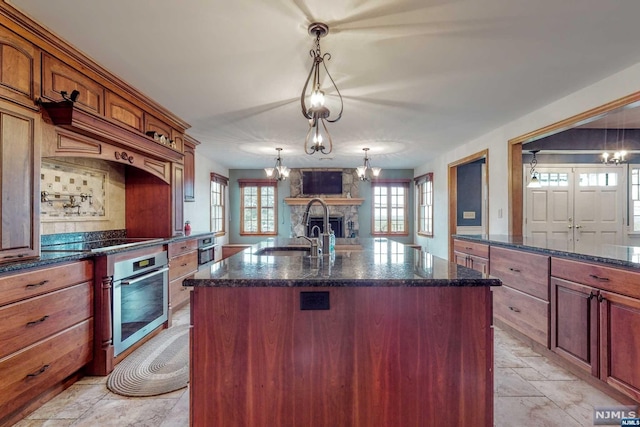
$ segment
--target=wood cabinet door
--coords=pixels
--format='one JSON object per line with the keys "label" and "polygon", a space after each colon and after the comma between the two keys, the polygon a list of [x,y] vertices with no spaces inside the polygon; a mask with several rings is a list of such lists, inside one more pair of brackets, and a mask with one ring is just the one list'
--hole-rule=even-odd
{"label": "wood cabinet door", "polygon": [[195,148],[191,144],[185,143],[184,146],[184,201],[189,202],[195,201]]}
{"label": "wood cabinet door", "polygon": [[598,313],[597,290],[587,286],[552,277],[551,282],[551,349],[555,352],[596,377],[598,373]]}
{"label": "wood cabinet door", "polygon": [[33,110],[37,109],[34,103],[36,96],[36,86],[39,91],[39,83],[40,55],[36,48],[30,43],[20,38],[14,33],[4,27],[0,27],[0,97],[16,102]]}
{"label": "wood cabinet door", "polygon": [[455,263],[461,266],[467,267],[467,259],[468,255],[464,253],[459,252],[455,251],[457,252],[454,252],[454,263]]}
{"label": "wood cabinet door", "polygon": [[601,291],[598,297],[599,304],[600,326],[600,378],[613,387],[632,397],[635,401],[640,401],[640,371],[639,367],[640,343],[640,299],[627,297],[611,292]]}
{"label": "wood cabinet door", "polygon": [[485,258],[477,257],[469,254],[467,262],[467,267],[480,272],[484,274],[488,274],[488,260]]}
{"label": "wood cabinet door", "polygon": [[183,206],[184,198],[184,169],[183,165],[173,163],[172,184],[173,208],[173,235],[182,235],[184,231],[184,204]]}
{"label": "wood cabinet door", "polygon": [[39,182],[36,178],[37,174],[35,163],[37,157],[39,161],[39,147],[36,143],[36,113],[11,106],[3,101],[0,105],[0,187],[1,191],[0,210],[0,261],[14,260],[18,258],[39,256],[39,225],[37,221],[37,214],[39,210],[39,200],[36,196]]}

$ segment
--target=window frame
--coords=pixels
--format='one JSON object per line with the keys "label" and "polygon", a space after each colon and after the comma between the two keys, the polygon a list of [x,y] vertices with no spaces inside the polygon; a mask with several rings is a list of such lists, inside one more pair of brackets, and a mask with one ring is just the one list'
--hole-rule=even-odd
{"label": "window frame", "polygon": [[[640,164],[630,164],[628,171],[628,215],[629,225],[628,229],[630,234],[640,234],[640,228],[636,229],[635,226],[635,221],[634,208],[637,201],[640,205]],[[634,170],[637,171],[638,179],[638,183],[636,184],[633,183],[633,174]],[[638,199],[634,199],[634,187],[636,187]]]}
{"label": "window frame", "polygon": [[[222,236],[226,234],[226,214],[227,200],[228,178],[213,172],[210,175],[210,198],[209,202],[210,212],[209,216],[210,224],[210,230],[215,233],[214,236]],[[214,205],[213,202],[214,185],[219,186],[220,188],[220,205]],[[221,218],[214,217],[214,206],[219,207]],[[214,223],[218,221],[221,223],[221,230],[214,230]]]}
{"label": "window frame", "polygon": [[414,181],[416,189],[416,202],[417,234],[421,236],[430,237],[434,237],[434,196],[433,171],[415,178]]}
{"label": "window frame", "polygon": [[[240,188],[240,219],[239,234],[243,236],[274,236],[278,234],[278,205],[277,180],[258,179],[239,179],[238,181]],[[257,231],[253,232],[245,231],[245,208],[244,203],[245,199],[244,194],[246,188],[251,188],[253,187],[257,187],[256,196],[257,194],[257,204],[256,208],[257,220]],[[273,199],[273,214],[274,230],[265,232],[262,231],[262,209],[263,211],[261,189],[263,187],[272,187],[274,192]]]}
{"label": "window frame", "polygon": [[[377,179],[371,181],[372,200],[371,203],[371,235],[376,236],[408,236],[410,231],[409,220],[410,198],[409,194],[411,179]],[[391,202],[392,196],[391,188],[403,188],[404,194],[404,210],[403,208],[404,217],[403,222],[405,228],[401,231],[397,231],[375,232],[376,218],[376,197],[375,193],[377,187],[383,187],[387,188],[387,201],[386,205],[387,213],[387,230],[391,230],[392,220],[391,212],[393,207]]]}

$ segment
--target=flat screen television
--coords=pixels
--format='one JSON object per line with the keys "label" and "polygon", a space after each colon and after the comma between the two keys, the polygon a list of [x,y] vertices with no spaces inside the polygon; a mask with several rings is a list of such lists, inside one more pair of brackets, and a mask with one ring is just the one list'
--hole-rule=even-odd
{"label": "flat screen television", "polygon": [[328,195],[342,195],[342,171],[302,171],[302,195],[317,195],[321,194]]}

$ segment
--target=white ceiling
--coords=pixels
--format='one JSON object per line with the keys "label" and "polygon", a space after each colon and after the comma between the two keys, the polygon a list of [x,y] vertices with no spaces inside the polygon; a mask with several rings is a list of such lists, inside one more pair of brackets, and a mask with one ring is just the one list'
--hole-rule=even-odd
{"label": "white ceiling", "polygon": [[[640,9],[639,0],[262,0],[12,0],[8,1],[192,125],[188,133],[203,143],[196,150],[227,168],[260,168],[273,165],[277,147],[282,147],[283,164],[292,167],[354,167],[362,164],[362,147],[369,147],[372,165],[387,168],[413,168],[492,129],[640,61],[637,25]],[[313,41],[306,28],[313,21],[327,22],[331,31],[321,42],[322,51],[332,53],[327,65],[344,98],[344,117],[330,127],[335,149],[330,156],[303,154],[303,142],[309,125],[300,112],[300,93],[311,64],[309,54]]]}

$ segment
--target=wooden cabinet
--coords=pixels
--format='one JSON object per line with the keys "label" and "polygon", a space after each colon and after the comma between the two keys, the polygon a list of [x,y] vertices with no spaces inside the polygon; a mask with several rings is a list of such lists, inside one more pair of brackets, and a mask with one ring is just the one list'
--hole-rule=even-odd
{"label": "wooden cabinet", "polygon": [[557,258],[552,258],[551,264],[552,284],[552,350],[635,400],[640,402],[640,373],[637,368],[637,356],[640,352],[640,273],[600,265]]}
{"label": "wooden cabinet", "polygon": [[455,239],[454,242],[454,263],[479,271],[485,274],[489,274],[489,245]]}
{"label": "wooden cabinet", "polygon": [[75,104],[84,110],[99,115],[103,115],[104,107],[105,90],[102,86],[83,74],[54,57],[45,53],[42,62],[42,98],[52,101],[59,101],[63,99],[62,93],[63,91],[70,95],[76,89],[79,93]]}
{"label": "wooden cabinet", "polygon": [[35,257],[39,255],[40,234],[39,227],[39,152],[39,114],[4,101],[0,101],[0,221],[0,261],[10,261],[21,258]]}
{"label": "wooden cabinet", "polygon": [[105,98],[105,116],[115,121],[119,124],[129,127],[142,133],[144,125],[144,111],[114,93],[107,91]]}
{"label": "wooden cabinet", "polygon": [[191,202],[195,201],[195,150],[196,146],[191,138],[185,137],[184,146],[184,202]]}
{"label": "wooden cabinet", "polygon": [[41,404],[53,395],[52,389],[57,389],[69,377],[91,361],[93,354],[93,269],[91,261],[81,261],[58,266],[2,276],[0,280],[0,319],[0,379],[0,425],[11,424],[31,410],[30,405]]}
{"label": "wooden cabinet", "polygon": [[498,278],[502,281],[503,286],[494,290],[494,317],[533,339],[548,348],[549,344],[549,257],[544,255],[492,246],[490,247],[490,255],[491,275]]}
{"label": "wooden cabinet", "polygon": [[[491,297],[489,287],[393,287],[196,287],[192,293],[192,332],[190,346],[190,419],[193,426],[249,426],[256,427],[289,426],[460,426],[470,423],[475,426],[493,426],[493,331],[491,327]],[[302,292],[319,292],[311,298],[329,298],[329,310],[301,309]]]}
{"label": "wooden cabinet", "polygon": [[185,279],[190,278],[198,271],[198,253],[197,238],[193,238],[170,243],[168,246],[169,266],[169,324],[171,324],[172,313],[189,302],[191,288],[183,287],[182,284]]}
{"label": "wooden cabinet", "polygon": [[38,109],[34,104],[39,88],[40,53],[34,46],[4,27],[0,26],[0,97],[7,99],[34,110]]}
{"label": "wooden cabinet", "polygon": [[175,162],[172,166],[172,199],[173,205],[172,212],[173,234],[174,236],[183,234],[185,222],[184,217],[184,166]]}

